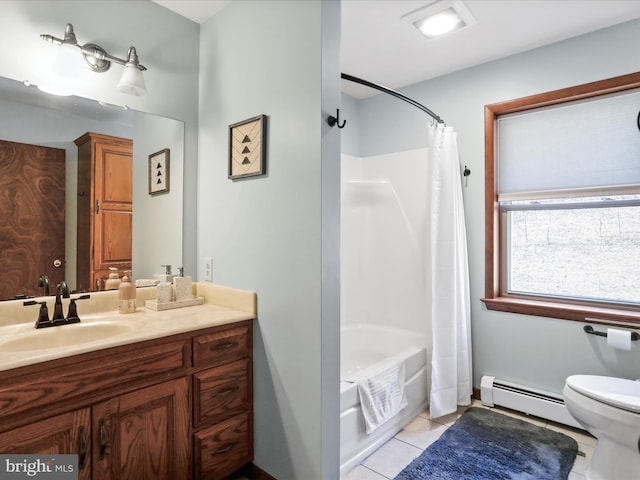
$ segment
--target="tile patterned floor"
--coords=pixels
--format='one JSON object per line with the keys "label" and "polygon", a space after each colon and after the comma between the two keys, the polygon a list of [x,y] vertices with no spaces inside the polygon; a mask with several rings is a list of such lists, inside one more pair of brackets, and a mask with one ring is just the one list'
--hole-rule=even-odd
{"label": "tile patterned floor", "polygon": [[[425,449],[439,438],[441,434],[459,418],[466,408],[460,407],[456,413],[430,421],[428,411],[424,412],[417,417],[403,430],[377,450],[349,473],[342,477],[342,480],[384,480],[393,479],[407,465]],[[585,472],[596,444],[596,439],[583,431],[498,407],[494,407],[494,411],[513,416],[540,426],[558,431],[572,437],[578,442],[579,452],[568,480],[585,480]],[[484,408],[479,401],[474,401],[472,406]]]}

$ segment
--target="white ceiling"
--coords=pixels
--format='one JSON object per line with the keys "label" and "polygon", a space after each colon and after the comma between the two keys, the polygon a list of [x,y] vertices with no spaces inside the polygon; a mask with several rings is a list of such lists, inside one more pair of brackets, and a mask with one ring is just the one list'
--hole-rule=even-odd
{"label": "white ceiling", "polygon": [[[640,0],[464,0],[465,4],[476,20],[476,24],[436,39],[428,40],[409,22],[401,19],[403,15],[441,0],[341,0],[341,67],[343,72],[395,89],[593,31],[640,17]],[[203,23],[233,0],[152,0],[157,3],[199,23]],[[376,93],[370,89],[343,81],[343,90],[358,99]]]}
{"label": "white ceiling", "polygon": [[152,0],[152,1],[165,7],[175,12],[200,24],[206,21],[232,1],[233,0]]}

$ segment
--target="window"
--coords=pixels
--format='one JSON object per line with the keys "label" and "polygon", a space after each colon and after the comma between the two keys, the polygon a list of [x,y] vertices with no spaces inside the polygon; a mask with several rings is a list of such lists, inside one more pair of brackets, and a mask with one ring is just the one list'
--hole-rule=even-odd
{"label": "window", "polygon": [[485,106],[485,176],[486,254],[484,302],[487,309],[583,321],[619,321],[640,324],[640,113],[640,73]]}

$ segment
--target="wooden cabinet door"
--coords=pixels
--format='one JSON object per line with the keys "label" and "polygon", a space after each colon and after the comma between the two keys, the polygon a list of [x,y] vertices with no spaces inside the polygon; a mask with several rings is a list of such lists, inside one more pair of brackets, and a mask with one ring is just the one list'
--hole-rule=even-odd
{"label": "wooden cabinet door", "polygon": [[90,408],[85,408],[50,418],[19,428],[5,432],[0,434],[0,452],[4,454],[78,454],[79,480],[91,480],[91,433]]}
{"label": "wooden cabinet door", "polygon": [[144,479],[165,480],[187,480],[191,477],[189,386],[185,377],[133,392],[93,406],[92,414],[93,438],[93,480],[140,480]]}
{"label": "wooden cabinet door", "polygon": [[100,271],[108,271],[109,267],[130,267],[132,255],[132,184],[133,169],[131,145],[123,145],[97,142],[95,146],[95,196],[94,247],[93,269],[98,276]]}

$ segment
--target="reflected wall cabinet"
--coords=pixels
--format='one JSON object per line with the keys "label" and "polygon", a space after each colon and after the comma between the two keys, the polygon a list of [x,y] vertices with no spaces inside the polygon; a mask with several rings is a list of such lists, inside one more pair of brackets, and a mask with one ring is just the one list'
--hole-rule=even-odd
{"label": "reflected wall cabinet", "polygon": [[108,278],[110,266],[118,269],[121,276],[125,270],[131,270],[132,248],[132,183],[133,179],[132,160],[133,141],[128,139],[88,132],[75,140],[78,150],[77,253],[77,291],[104,290],[104,281]]}

